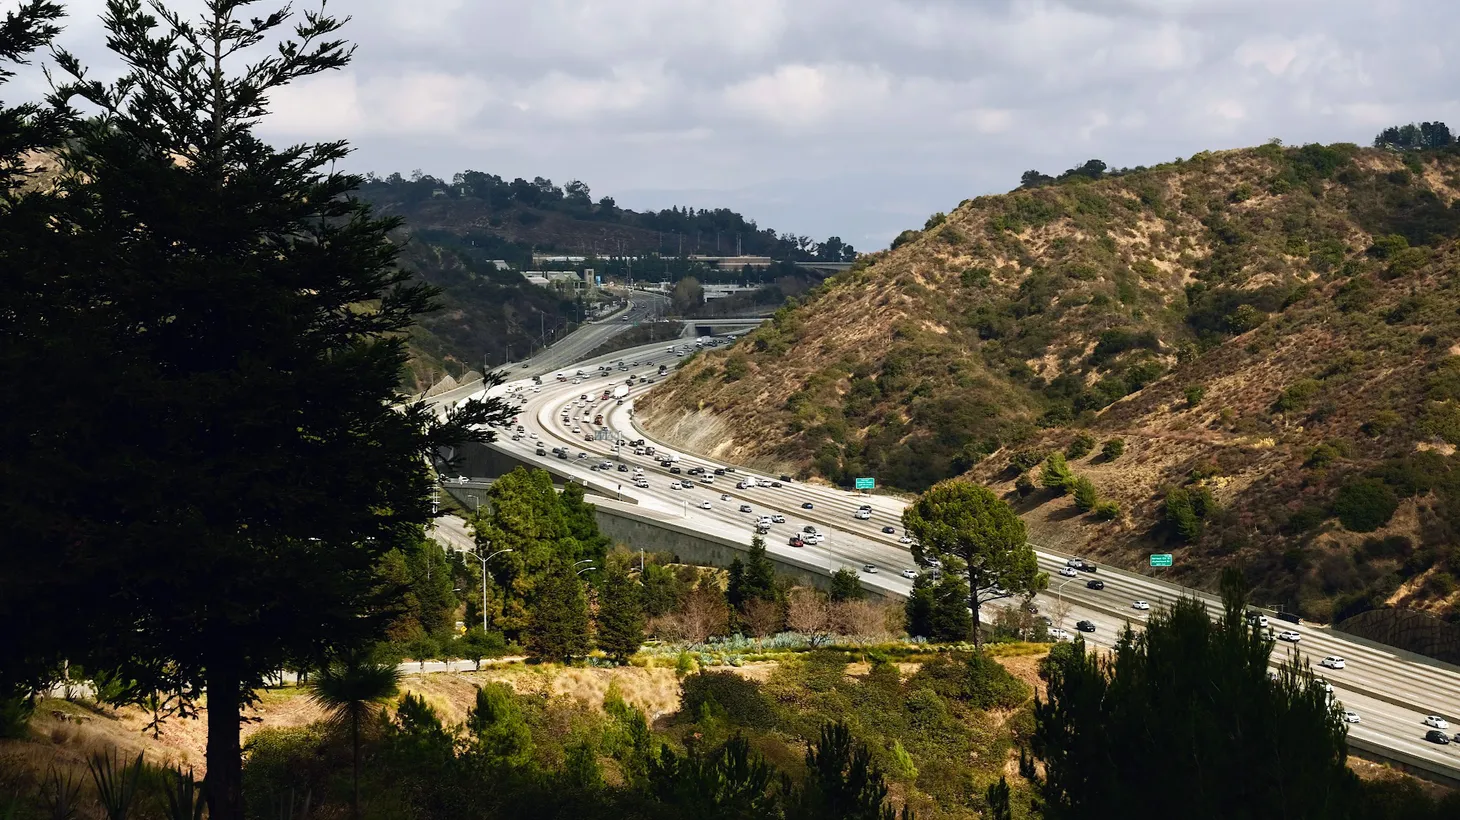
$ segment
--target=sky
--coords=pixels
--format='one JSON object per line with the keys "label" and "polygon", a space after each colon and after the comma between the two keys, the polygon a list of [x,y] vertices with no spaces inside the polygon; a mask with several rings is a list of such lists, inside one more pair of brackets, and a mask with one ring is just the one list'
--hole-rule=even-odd
{"label": "sky", "polygon": [[[301,81],[275,95],[259,133],[277,144],[346,139],[353,145],[349,170],[410,173],[414,169],[443,178],[467,169],[523,178],[579,179],[628,208],[730,207],[776,230],[820,239],[835,234],[863,251],[885,247],[896,234],[969,197],[1010,190],[1029,168],[1054,174],[1096,157],[1115,167],[1153,164],[1204,151],[1266,143],[1369,142],[1384,125],[1439,119],[1460,129],[1460,4],[1433,0],[346,0],[334,0],[329,11],[354,18],[341,33],[359,46],[348,68]],[[97,19],[103,0],[76,0],[60,42],[103,78],[117,72]],[[263,0],[250,13],[263,13],[281,3]],[[16,81],[40,88],[33,70]],[[194,7],[197,0],[169,0],[175,9]]]}

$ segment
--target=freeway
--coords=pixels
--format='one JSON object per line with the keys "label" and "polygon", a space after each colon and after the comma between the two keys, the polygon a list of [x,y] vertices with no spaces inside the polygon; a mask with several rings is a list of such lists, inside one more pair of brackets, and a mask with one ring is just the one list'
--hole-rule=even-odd
{"label": "freeway", "polygon": [[[723,464],[653,441],[634,420],[633,399],[652,387],[661,363],[673,368],[682,355],[661,345],[646,345],[573,365],[587,374],[580,385],[546,379],[541,388],[520,380],[493,389],[520,404],[521,439],[504,436],[492,445],[528,463],[537,463],[569,476],[611,485],[643,510],[680,518],[697,529],[749,543],[757,516],[780,514],[785,522],[774,524],[766,538],[768,552],[833,571],[845,567],[859,571],[864,585],[895,597],[904,597],[912,584],[900,572],[915,569],[899,520],[906,502],[889,496],[862,494],[822,485],[797,482]],[[1279,641],[1273,659],[1278,664],[1300,650],[1303,661],[1337,655],[1346,661],[1343,669],[1316,669],[1333,686],[1338,700],[1362,719],[1349,727],[1353,736],[1408,754],[1460,776],[1460,753],[1424,741],[1424,716],[1435,713],[1460,724],[1460,668],[1356,639],[1321,626],[1273,621],[1273,629],[1295,631],[1298,642]],[[1210,595],[1139,574],[1106,568],[1068,578],[1058,574],[1070,557],[1033,545],[1051,580],[1049,591],[1035,600],[1044,612],[1058,613],[1062,602],[1070,607],[1063,628],[1079,620],[1091,621],[1097,631],[1083,635],[1089,644],[1110,648],[1126,624],[1139,629],[1150,613],[1133,609],[1133,601],[1144,600],[1157,610],[1183,596],[1197,598],[1216,614],[1221,603]],[[809,526],[826,535],[823,543],[794,548],[787,540]],[[623,384],[631,375],[635,382],[623,402],[600,399],[604,391]],[[710,485],[686,474],[689,467],[706,468],[714,477]],[[655,456],[636,453],[631,443],[640,439],[656,447]],[[859,520],[852,515],[860,503],[872,506],[871,519]],[[660,458],[672,452],[678,474],[660,465]],[[1086,586],[1095,578],[1105,583],[1100,590]],[[565,448],[567,459],[554,456],[554,448]],[[737,487],[740,480],[752,478],[755,486]],[[690,478],[691,488],[676,485]]]}

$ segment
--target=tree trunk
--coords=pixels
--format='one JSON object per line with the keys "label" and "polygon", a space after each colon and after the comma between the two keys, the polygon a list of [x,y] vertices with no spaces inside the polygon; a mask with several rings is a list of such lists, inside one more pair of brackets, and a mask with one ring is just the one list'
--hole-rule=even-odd
{"label": "tree trunk", "polygon": [[208,764],[206,796],[210,818],[214,820],[242,820],[244,812],[241,784],[241,744],[240,721],[241,685],[240,676],[233,664],[226,661],[208,666],[206,679],[207,719],[206,759]]}
{"label": "tree trunk", "polygon": [[352,747],[353,751],[352,762],[352,817],[358,820],[360,815],[359,808],[359,779],[361,750],[359,733],[360,715],[356,711],[352,716]]}
{"label": "tree trunk", "polygon": [[977,593],[978,583],[970,573],[970,599],[972,639],[976,647],[980,649],[982,644],[980,610]]}

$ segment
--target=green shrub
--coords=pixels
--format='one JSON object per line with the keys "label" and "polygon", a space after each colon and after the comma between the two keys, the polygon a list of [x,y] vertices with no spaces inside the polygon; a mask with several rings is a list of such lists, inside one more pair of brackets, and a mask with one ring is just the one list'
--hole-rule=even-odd
{"label": "green shrub", "polygon": [[1330,444],[1321,444],[1311,449],[1303,466],[1313,469],[1323,469],[1329,466],[1340,458],[1340,451]]}
{"label": "green shrub", "polygon": [[1402,420],[1398,413],[1388,410],[1378,411],[1368,422],[1361,426],[1361,431],[1371,437],[1381,437],[1400,425]]}
{"label": "green shrub", "polygon": [[1021,472],[1029,470],[1043,462],[1049,454],[1047,451],[1036,449],[1026,449],[1015,453],[1010,460],[1011,465]]}
{"label": "green shrub", "polygon": [[1283,391],[1274,403],[1273,407],[1275,411],[1287,413],[1300,410],[1306,407],[1319,391],[1321,386],[1317,379],[1299,379]]}
{"label": "green shrub", "polygon": [[722,708],[734,724],[750,728],[767,729],[774,725],[775,715],[771,702],[761,690],[760,684],[735,673],[703,671],[685,678],[682,686],[684,711],[689,714],[698,714],[707,703],[712,702]]}
{"label": "green shrub", "polygon": [[1062,453],[1054,453],[1049,456],[1042,469],[1040,480],[1041,485],[1047,489],[1055,490],[1059,495],[1067,492],[1073,476]]}
{"label": "green shrub", "polygon": [[1077,476],[1072,481],[1070,487],[1076,508],[1082,512],[1090,512],[1099,501],[1098,492],[1094,484],[1087,478],[1083,476]]}
{"label": "green shrub", "polygon": [[1121,511],[1120,505],[1116,502],[1112,500],[1102,500],[1097,502],[1094,508],[1094,513],[1096,518],[1103,521],[1108,521],[1117,519],[1120,515]]}
{"label": "green shrub", "polygon": [[1096,444],[1096,440],[1090,435],[1085,433],[1081,433],[1065,448],[1065,456],[1069,459],[1079,459],[1090,453]]}
{"label": "green shrub", "polygon": [[1015,489],[1020,497],[1028,497],[1037,489],[1037,485],[1029,473],[1025,472],[1020,474],[1015,482]]}
{"label": "green shrub", "polygon": [[1425,579],[1425,590],[1438,597],[1447,597],[1455,591],[1457,585],[1456,580],[1449,572],[1441,571],[1436,571]]}
{"label": "green shrub", "polygon": [[1333,504],[1333,511],[1345,528],[1354,532],[1371,532],[1386,524],[1397,509],[1398,499],[1393,490],[1377,478],[1361,478],[1350,481],[1341,487]]}
{"label": "green shrub", "polygon": [[1432,401],[1427,403],[1419,424],[1419,431],[1426,435],[1439,438],[1451,444],[1460,444],[1460,405],[1452,401]]}
{"label": "green shrub", "polygon": [[1112,438],[1103,443],[1101,453],[1106,461],[1112,461],[1121,457],[1124,454],[1125,444],[1122,438]]}
{"label": "green shrub", "polygon": [[1186,386],[1184,393],[1185,401],[1189,407],[1195,407],[1199,405],[1204,397],[1204,386],[1197,384]]}
{"label": "green shrub", "polygon": [[1203,520],[1197,512],[1190,492],[1182,488],[1173,488],[1168,492],[1164,504],[1164,519],[1182,540],[1188,543],[1193,543],[1200,539],[1203,531]]}
{"label": "green shrub", "polygon": [[923,230],[927,231],[946,223],[947,217],[944,212],[934,212],[926,221]]}

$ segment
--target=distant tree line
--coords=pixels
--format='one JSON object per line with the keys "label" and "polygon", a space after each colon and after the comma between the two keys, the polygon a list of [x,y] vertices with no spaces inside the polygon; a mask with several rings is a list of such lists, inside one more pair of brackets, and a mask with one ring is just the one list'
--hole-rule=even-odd
{"label": "distant tree line", "polygon": [[792,261],[854,261],[856,249],[835,235],[819,243],[807,236],[777,232],[726,208],[707,209],[675,206],[657,211],[638,212],[618,207],[613,197],[604,196],[594,202],[588,184],[576,179],[560,186],[545,178],[507,180],[497,175],[471,170],[454,174],[450,182],[416,170],[408,178],[397,172],[381,177],[370,174],[360,193],[370,199],[388,197],[411,205],[437,197],[477,200],[492,210],[503,211],[520,208],[559,212],[577,219],[604,221],[675,236],[673,251],[706,255],[757,255]]}
{"label": "distant tree line", "polygon": [[1145,170],[1145,165],[1129,168],[1109,169],[1104,161],[1097,159],[1090,159],[1083,164],[1067,170],[1057,176],[1051,176],[1036,170],[1025,171],[1021,176],[1020,189],[1029,189],[1077,180],[1096,180],[1120,176]]}
{"label": "distant tree line", "polygon": [[1400,126],[1393,126],[1386,128],[1375,137],[1373,143],[1375,147],[1402,150],[1415,150],[1447,147],[1455,143],[1455,137],[1445,123],[1437,121],[1417,124],[1412,123]]}

